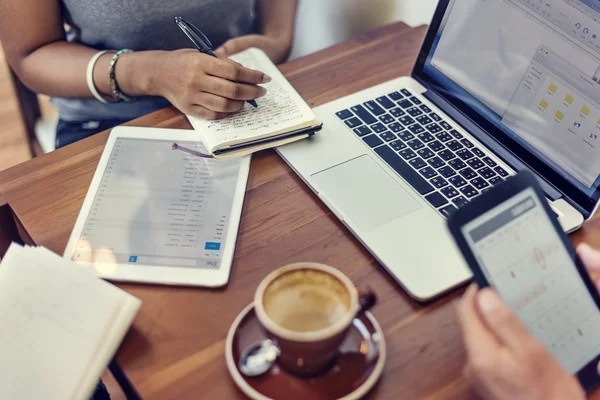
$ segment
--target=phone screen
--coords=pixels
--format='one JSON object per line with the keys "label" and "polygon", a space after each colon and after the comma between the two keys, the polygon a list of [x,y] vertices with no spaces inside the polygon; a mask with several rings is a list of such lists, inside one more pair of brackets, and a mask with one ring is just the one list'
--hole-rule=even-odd
{"label": "phone screen", "polygon": [[521,192],[463,226],[461,230],[490,285],[497,290],[502,297],[535,337],[542,342],[569,373],[573,374],[579,371],[600,353],[600,313],[568,252],[533,189],[529,188]]}

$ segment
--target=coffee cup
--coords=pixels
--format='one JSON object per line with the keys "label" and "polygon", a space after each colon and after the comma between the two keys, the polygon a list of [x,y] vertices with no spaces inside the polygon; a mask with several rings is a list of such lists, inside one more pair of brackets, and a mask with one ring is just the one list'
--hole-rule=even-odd
{"label": "coffee cup", "polygon": [[377,302],[373,291],[358,291],[349,278],[334,267],[313,263],[298,263],[283,267],[271,273],[260,283],[255,294],[254,304],[257,317],[269,337],[279,348],[278,364],[291,373],[301,376],[314,376],[324,371],[337,356],[339,347],[343,341],[355,317],[371,308]]}

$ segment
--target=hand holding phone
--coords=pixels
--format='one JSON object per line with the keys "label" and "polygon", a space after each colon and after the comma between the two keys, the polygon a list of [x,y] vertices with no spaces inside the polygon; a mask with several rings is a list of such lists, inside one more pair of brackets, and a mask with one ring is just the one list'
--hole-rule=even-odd
{"label": "hand holding phone", "polygon": [[493,290],[489,288],[478,291],[477,285],[472,285],[465,294],[457,310],[467,357],[467,362],[464,369],[465,376],[480,396],[484,399],[507,400],[527,400],[531,399],[560,400],[566,399],[575,400],[585,400],[585,394],[577,379],[567,373],[552,355],[536,338],[532,336],[518,318]]}
{"label": "hand holding phone", "polygon": [[[571,244],[554,217],[533,175],[522,173],[453,214],[449,220],[449,226],[474,275],[474,280],[481,288],[492,287],[504,301],[495,301],[497,309],[491,312],[485,305],[485,298],[492,299],[495,295],[491,289],[485,289],[477,297],[471,288],[459,313],[466,338],[467,351],[473,340],[484,343],[486,330],[496,342],[488,342],[486,349],[479,349],[477,355],[469,354],[469,359],[474,358],[476,366],[482,359],[489,363],[497,363],[494,373],[502,375],[502,367],[514,381],[529,381],[530,385],[546,381],[542,386],[552,387],[564,377],[569,382],[569,374],[574,374],[585,389],[589,390],[600,382],[597,367],[600,351],[600,297]],[[478,323],[469,319],[469,308],[478,309],[480,329],[479,334],[473,332]]]}

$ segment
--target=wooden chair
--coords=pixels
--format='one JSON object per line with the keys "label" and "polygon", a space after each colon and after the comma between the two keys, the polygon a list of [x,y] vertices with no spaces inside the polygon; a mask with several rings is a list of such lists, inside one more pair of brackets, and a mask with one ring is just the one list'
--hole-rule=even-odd
{"label": "wooden chair", "polygon": [[20,80],[13,70],[9,67],[10,74],[22,119],[26,132],[30,150],[32,157],[40,156],[44,153],[36,135],[36,123],[41,117],[40,104],[37,95],[26,87]]}
{"label": "wooden chair", "polygon": [[109,369],[111,373],[120,387],[127,400],[142,400],[141,396],[135,388],[117,362],[113,359],[109,365]]}
{"label": "wooden chair", "polygon": [[5,254],[8,248],[13,241],[21,242],[15,222],[13,216],[12,212],[8,204],[0,197],[0,262]]}

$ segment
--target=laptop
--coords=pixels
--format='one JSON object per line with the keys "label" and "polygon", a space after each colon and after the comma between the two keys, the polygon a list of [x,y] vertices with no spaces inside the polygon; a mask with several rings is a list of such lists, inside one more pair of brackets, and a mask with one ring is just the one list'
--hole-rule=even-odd
{"label": "laptop", "polygon": [[447,230],[445,220],[454,211],[522,169],[530,170],[537,176],[562,227],[567,232],[574,231],[596,211],[600,194],[600,10],[597,0],[440,0],[411,76],[399,78],[323,105],[313,110],[324,124],[323,131],[311,139],[278,148],[280,155],[410,295],[420,301],[430,300],[468,281],[471,274]]}

